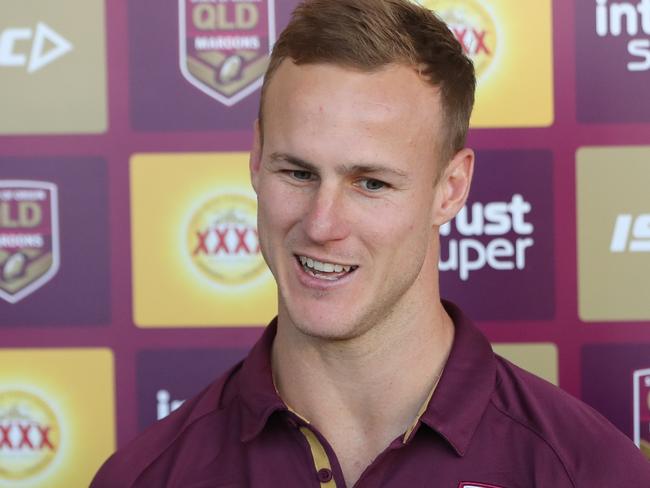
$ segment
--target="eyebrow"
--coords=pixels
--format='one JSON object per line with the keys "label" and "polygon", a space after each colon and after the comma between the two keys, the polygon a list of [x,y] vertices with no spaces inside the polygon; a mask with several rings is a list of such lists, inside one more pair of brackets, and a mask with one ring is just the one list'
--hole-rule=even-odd
{"label": "eyebrow", "polygon": [[[400,170],[379,164],[369,163],[356,163],[354,164],[343,164],[336,167],[336,172],[343,175],[356,174],[391,174],[403,179],[409,180],[408,174]],[[270,155],[270,160],[275,163],[280,162],[286,162],[311,172],[318,173],[319,171],[315,165],[301,158],[286,153],[276,152]]]}

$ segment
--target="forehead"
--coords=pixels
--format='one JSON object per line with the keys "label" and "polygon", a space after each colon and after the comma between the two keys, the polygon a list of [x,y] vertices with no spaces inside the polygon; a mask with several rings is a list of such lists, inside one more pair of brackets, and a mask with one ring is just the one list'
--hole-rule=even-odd
{"label": "forehead", "polygon": [[314,137],[322,138],[327,137],[341,144],[359,145],[361,140],[382,138],[382,142],[394,145],[398,143],[405,148],[414,145],[426,145],[430,154],[439,147],[442,121],[442,112],[439,89],[429,83],[412,68],[404,65],[392,64],[375,71],[363,71],[331,64],[313,64],[297,65],[290,60],[285,60],[277,69],[266,90],[263,110],[264,118],[264,138],[281,138],[284,143],[289,143],[292,135],[314,142]]}

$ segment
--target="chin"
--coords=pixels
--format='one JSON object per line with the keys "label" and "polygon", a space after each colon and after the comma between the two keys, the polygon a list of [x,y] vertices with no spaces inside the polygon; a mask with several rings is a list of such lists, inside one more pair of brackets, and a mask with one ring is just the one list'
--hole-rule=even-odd
{"label": "chin", "polygon": [[353,339],[363,334],[366,329],[361,325],[360,321],[354,320],[350,320],[349,313],[344,323],[336,317],[342,316],[338,313],[334,312],[328,312],[325,316],[318,314],[314,314],[313,311],[293,310],[288,306],[285,310],[290,324],[298,331],[304,335],[316,339],[320,339],[330,341],[344,341]]}
{"label": "chin", "polygon": [[331,342],[348,341],[359,337],[363,332],[351,325],[337,323],[335,324],[322,323],[318,324],[311,323],[308,325],[304,325],[299,323],[294,325],[301,333],[313,339],[318,339]]}

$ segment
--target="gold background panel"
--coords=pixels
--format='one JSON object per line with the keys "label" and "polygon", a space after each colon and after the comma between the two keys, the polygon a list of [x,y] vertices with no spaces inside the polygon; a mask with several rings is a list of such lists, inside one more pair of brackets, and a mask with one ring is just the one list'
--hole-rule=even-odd
{"label": "gold background panel", "polygon": [[40,472],[26,478],[9,482],[0,478],[0,485],[24,488],[64,488],[88,486],[95,473],[106,459],[115,449],[114,376],[113,355],[109,349],[0,349],[0,392],[17,391],[33,395],[44,401],[54,413],[61,431],[60,442],[57,452],[51,463]]}
{"label": "gold background panel", "polygon": [[[495,46],[493,58],[488,67],[478,74],[475,106],[470,125],[477,128],[502,127],[542,127],[551,125],[554,119],[553,96],[553,65],[552,0],[523,1],[519,0],[422,0],[419,2],[434,10],[456,5],[465,5],[470,11],[477,10],[488,14],[496,28],[496,33],[486,32],[486,39]],[[496,36],[491,41],[488,36]]]}
{"label": "gold background panel", "polygon": [[611,252],[610,247],[618,215],[627,214],[634,219],[642,214],[650,214],[650,146],[620,147],[584,147],[579,149],[576,154],[578,267],[579,315],[584,321],[650,320],[650,252],[630,252],[628,245],[633,238],[631,228],[625,237],[626,250],[622,252]]}
{"label": "gold background panel", "polygon": [[[6,29],[25,28],[32,30],[32,39],[17,41],[13,47],[14,54],[24,55],[28,63],[38,23],[42,23],[72,44],[72,49],[41,68],[29,73],[26,66],[0,66],[0,97],[2,109],[0,120],[0,133],[13,134],[102,133],[107,127],[105,19],[103,0],[21,0],[0,2],[0,33]],[[46,40],[44,50],[45,57],[56,47]]]}
{"label": "gold background panel", "polygon": [[558,385],[558,354],[556,345],[552,343],[496,343],[491,346],[495,352],[520,367],[546,380],[555,385]]}
{"label": "gold background panel", "polygon": [[266,266],[251,279],[239,284],[222,283],[208,276],[193,260],[187,237],[194,216],[219,195],[234,195],[238,198],[244,197],[253,203],[252,212],[256,211],[256,198],[249,180],[248,153],[166,153],[162,154],[134,154],[130,162],[131,186],[134,323],[140,327],[225,326],[265,325],[277,312],[277,295],[275,283]]}

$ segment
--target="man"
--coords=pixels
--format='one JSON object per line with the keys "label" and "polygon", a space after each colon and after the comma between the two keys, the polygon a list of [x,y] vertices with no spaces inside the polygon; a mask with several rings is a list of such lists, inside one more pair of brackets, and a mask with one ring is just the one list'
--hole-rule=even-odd
{"label": "man", "polygon": [[258,225],[262,252],[279,286],[278,314],[245,361],[107,461],[94,480],[92,487],[345,487],[611,487],[650,487],[650,466],[630,441],[590,408],[493,354],[488,342],[455,305],[440,302],[438,284],[439,228],[464,206],[471,180],[475,154],[464,146],[475,88],[473,68],[449,30],[430,12],[406,0],[313,0],[302,4],[275,46],[265,83],[249,170],[259,203]]}

